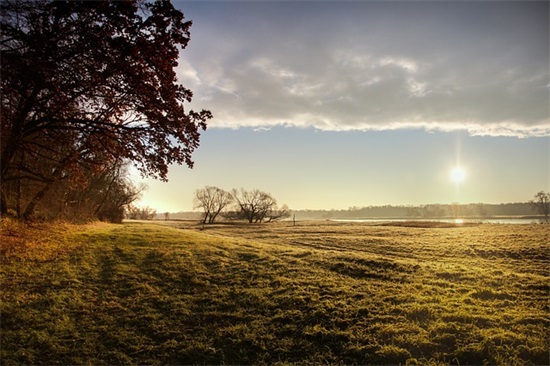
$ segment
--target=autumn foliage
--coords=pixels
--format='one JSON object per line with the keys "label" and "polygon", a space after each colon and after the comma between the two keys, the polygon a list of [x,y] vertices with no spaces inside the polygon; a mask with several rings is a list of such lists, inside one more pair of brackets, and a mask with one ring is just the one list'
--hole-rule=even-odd
{"label": "autumn foliage", "polygon": [[[99,175],[108,175],[130,160],[144,175],[166,180],[169,165],[175,163],[193,167],[192,154],[199,144],[200,131],[206,129],[206,123],[212,116],[209,111],[185,110],[184,105],[192,100],[192,91],[178,84],[174,69],[178,64],[179,50],[186,47],[190,39],[190,21],[168,1],[93,1],[89,2],[8,0],[1,3],[1,71],[2,113],[1,138],[2,212],[14,211],[18,216],[31,217],[39,208],[44,211],[44,202],[53,191],[73,192],[85,189]],[[124,175],[115,178],[124,184]]]}

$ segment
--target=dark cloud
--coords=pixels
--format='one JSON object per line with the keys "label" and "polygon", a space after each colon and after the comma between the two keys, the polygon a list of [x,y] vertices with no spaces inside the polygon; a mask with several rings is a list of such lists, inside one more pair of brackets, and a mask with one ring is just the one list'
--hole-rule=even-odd
{"label": "dark cloud", "polygon": [[419,128],[439,130],[466,129],[473,134],[526,136],[550,134],[549,101],[548,2],[388,2],[251,2],[207,3],[190,2],[186,13],[194,22],[191,47],[185,51],[179,79],[195,91],[195,104],[212,110],[216,117],[213,125],[230,127],[283,125],[310,126],[326,130]]}

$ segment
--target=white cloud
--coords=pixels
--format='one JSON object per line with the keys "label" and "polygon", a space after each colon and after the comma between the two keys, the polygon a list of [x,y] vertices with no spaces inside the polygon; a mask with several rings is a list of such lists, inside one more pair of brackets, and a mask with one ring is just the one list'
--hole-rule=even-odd
{"label": "white cloud", "polygon": [[413,78],[409,78],[408,81],[409,86],[409,90],[411,94],[411,96],[420,97],[424,97],[431,91],[427,89],[427,83],[418,81]]}
{"label": "white cloud", "polygon": [[397,66],[410,73],[415,73],[418,71],[418,67],[417,63],[413,60],[405,58],[396,58],[387,56],[378,60],[377,64],[381,66]]}
{"label": "white cloud", "polygon": [[177,77],[179,82],[185,85],[189,85],[191,87],[195,87],[201,85],[202,83],[195,68],[190,64],[188,60],[180,58],[178,63],[179,65],[176,70]]}

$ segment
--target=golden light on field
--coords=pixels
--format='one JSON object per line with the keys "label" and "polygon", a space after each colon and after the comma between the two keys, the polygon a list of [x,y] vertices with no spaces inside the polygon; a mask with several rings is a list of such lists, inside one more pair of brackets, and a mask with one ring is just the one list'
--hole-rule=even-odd
{"label": "golden light on field", "polygon": [[460,183],[465,180],[466,175],[465,170],[461,167],[459,166],[455,166],[451,171],[450,176],[452,181],[458,184],[459,183]]}

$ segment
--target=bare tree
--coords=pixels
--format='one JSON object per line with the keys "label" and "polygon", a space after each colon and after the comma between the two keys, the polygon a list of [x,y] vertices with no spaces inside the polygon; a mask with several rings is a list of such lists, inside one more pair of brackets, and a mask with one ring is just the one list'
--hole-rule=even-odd
{"label": "bare tree", "polygon": [[144,220],[152,220],[155,218],[156,214],[156,210],[147,206],[145,207],[139,207],[132,205],[128,205],[127,208],[127,215],[129,219]]}
{"label": "bare tree", "polygon": [[[97,203],[94,211],[94,215],[101,220],[122,223],[125,208],[137,199],[145,188],[145,185],[135,186],[130,180],[126,179],[126,172],[122,166],[116,169],[111,168],[109,171],[111,173],[97,182],[95,188],[96,192],[94,198]],[[95,179],[91,182],[93,183],[98,179]],[[90,189],[95,186],[90,186]]]}
{"label": "bare tree", "polygon": [[208,223],[210,224],[214,223],[217,217],[222,211],[226,207],[233,202],[233,196],[228,192],[220,188],[212,186],[206,186],[205,188],[199,189],[195,192],[194,203],[194,209],[200,208],[204,211],[204,215],[202,221],[203,224]]}
{"label": "bare tree", "polygon": [[255,189],[251,191],[247,191],[241,188],[239,191],[235,189],[232,190],[232,195],[237,206],[237,211],[231,216],[235,218],[244,218],[250,223],[268,221],[274,221],[286,217],[290,215],[288,207],[285,205],[280,209],[278,209],[276,200],[268,193]]}
{"label": "bare tree", "polygon": [[291,216],[291,212],[286,204],[284,204],[281,208],[277,208],[276,206],[269,211],[267,215],[267,222],[276,221],[282,219],[287,218]]}
{"label": "bare tree", "polygon": [[533,208],[537,210],[540,214],[544,215],[546,221],[548,221],[548,217],[550,212],[550,193],[547,193],[543,191],[540,191],[534,195],[534,198],[530,201],[528,201],[532,204]]}

